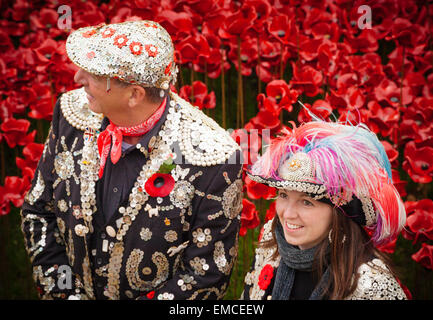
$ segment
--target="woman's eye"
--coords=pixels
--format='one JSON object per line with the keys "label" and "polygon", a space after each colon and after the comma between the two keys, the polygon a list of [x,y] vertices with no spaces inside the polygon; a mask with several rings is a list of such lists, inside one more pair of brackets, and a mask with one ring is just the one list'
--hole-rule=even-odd
{"label": "woman's eye", "polygon": [[279,197],[282,198],[287,198],[287,194],[283,193],[279,193]]}
{"label": "woman's eye", "polygon": [[304,199],[303,202],[304,205],[307,206],[313,206],[313,203],[309,201]]}

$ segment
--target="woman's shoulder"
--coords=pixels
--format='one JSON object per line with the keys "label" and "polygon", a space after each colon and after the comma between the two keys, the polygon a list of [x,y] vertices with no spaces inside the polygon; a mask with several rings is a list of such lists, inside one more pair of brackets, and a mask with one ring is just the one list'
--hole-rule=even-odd
{"label": "woman's shoulder", "polygon": [[359,275],[357,287],[353,294],[345,299],[360,300],[403,300],[407,298],[398,281],[389,270],[385,263],[381,259],[375,258],[370,261],[361,265],[358,270]]}
{"label": "woman's shoulder", "polygon": [[[273,282],[280,260],[280,256],[274,256],[276,248],[272,247],[267,248],[262,246],[258,246],[255,251],[255,255],[252,263],[251,270],[245,275],[245,282],[244,291],[242,294],[241,299],[250,300],[259,300],[268,299],[271,292],[272,292]],[[267,241],[272,238],[272,229],[271,231],[272,219],[264,225],[262,233],[261,242]]]}

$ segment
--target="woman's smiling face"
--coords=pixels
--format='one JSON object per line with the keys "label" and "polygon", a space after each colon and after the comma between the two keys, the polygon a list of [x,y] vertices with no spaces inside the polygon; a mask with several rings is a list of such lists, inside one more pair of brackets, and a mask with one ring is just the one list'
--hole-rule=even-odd
{"label": "woman's smiling face", "polygon": [[297,246],[302,250],[312,248],[326,238],[329,232],[332,219],[333,210],[330,205],[314,200],[304,193],[296,191],[283,190],[279,190],[278,196],[276,202],[276,212],[283,228],[286,241],[290,244]]}

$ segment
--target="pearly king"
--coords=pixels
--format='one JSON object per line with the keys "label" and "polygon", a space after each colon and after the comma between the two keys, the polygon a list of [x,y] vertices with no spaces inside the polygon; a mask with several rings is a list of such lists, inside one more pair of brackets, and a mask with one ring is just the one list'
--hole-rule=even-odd
{"label": "pearly king", "polygon": [[[224,296],[237,252],[237,242],[242,204],[242,167],[239,147],[217,123],[174,93],[170,92],[164,113],[152,129],[141,138],[140,142],[123,154],[118,164],[111,164],[101,180],[98,175],[100,157],[97,144],[98,135],[108,126],[108,119],[89,110],[85,90],[81,88],[62,94],[53,112],[53,120],[43,153],[21,212],[26,247],[32,263],[34,278],[42,299],[219,299]],[[68,38],[92,39],[91,44],[103,41],[108,46],[115,45],[106,52],[114,54],[116,49],[124,50],[124,56],[146,54],[147,60],[165,52],[156,42],[146,42],[130,30],[150,28],[153,34],[164,35],[164,31],[157,23],[142,21],[107,26],[78,29]],[[116,173],[117,165],[138,165],[136,175],[131,183],[131,187],[123,197],[111,216],[106,215],[101,198],[118,194],[117,190],[104,190],[103,184],[108,175]],[[152,63],[159,77],[149,78],[136,77],[126,69],[120,74],[112,68],[104,69],[110,77],[124,76],[124,80],[154,81],[152,85],[162,89],[172,79],[175,68],[173,61],[161,59]],[[72,278],[70,288],[62,285],[64,276]],[[100,54],[98,46],[93,46],[92,60]],[[58,273],[62,266],[70,267],[70,274]],[[81,52],[87,57],[86,48]],[[78,60],[86,67],[84,60]]]}

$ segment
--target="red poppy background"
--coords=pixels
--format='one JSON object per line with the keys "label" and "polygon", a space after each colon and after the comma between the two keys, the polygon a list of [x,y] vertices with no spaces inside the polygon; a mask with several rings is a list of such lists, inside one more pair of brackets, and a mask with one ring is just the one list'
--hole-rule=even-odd
{"label": "red poppy background", "polygon": [[[298,123],[310,120],[310,115],[296,101],[300,101],[321,119],[333,121],[364,122],[379,136],[391,161],[394,184],[405,202],[408,216],[406,228],[396,242],[380,249],[391,254],[395,263],[403,268],[402,283],[407,286],[415,299],[433,299],[433,293],[433,187],[433,5],[431,1],[403,0],[348,1],[344,0],[247,0],[243,1],[185,0],[140,0],[132,1],[73,0],[67,2],[72,11],[71,26],[73,30],[86,26],[142,19],[158,21],[171,34],[175,47],[175,56],[180,69],[175,90],[227,129],[233,129],[232,136],[241,146],[245,162],[244,169],[255,160],[269,140],[291,121]],[[7,261],[0,265],[0,298],[34,298],[34,291],[28,289],[32,282],[19,228],[19,208],[29,187],[47,135],[54,105],[61,94],[76,87],[73,77],[77,69],[65,55],[65,42],[70,30],[59,28],[58,0],[41,1],[7,0],[0,3],[0,261]],[[276,191],[254,183],[244,176],[244,193],[238,261],[227,297],[237,299],[241,291],[243,276],[251,263],[261,226],[276,213],[272,200]],[[363,4],[371,9],[370,25],[361,24],[367,20],[357,10]],[[137,45],[131,49],[137,54],[158,54],[157,50]],[[106,33],[120,46],[118,35]]]}

